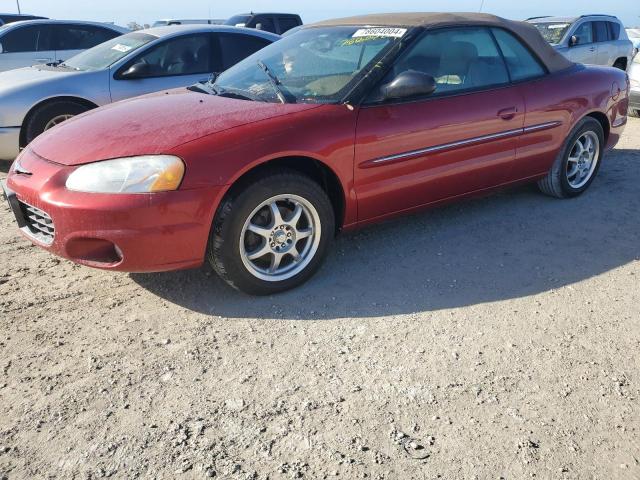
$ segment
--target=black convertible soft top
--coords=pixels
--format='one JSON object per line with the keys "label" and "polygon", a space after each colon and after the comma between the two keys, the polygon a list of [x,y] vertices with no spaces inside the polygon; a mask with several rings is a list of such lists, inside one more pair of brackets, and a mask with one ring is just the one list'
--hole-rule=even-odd
{"label": "black convertible soft top", "polygon": [[506,29],[516,35],[534,51],[550,72],[557,72],[571,67],[575,64],[559,53],[547,43],[536,28],[530,23],[505,19],[494,15],[479,13],[390,13],[386,14],[376,14],[359,16],[323,21],[306,26],[305,28],[333,26],[401,27],[418,27],[429,29],[451,26],[488,26]]}

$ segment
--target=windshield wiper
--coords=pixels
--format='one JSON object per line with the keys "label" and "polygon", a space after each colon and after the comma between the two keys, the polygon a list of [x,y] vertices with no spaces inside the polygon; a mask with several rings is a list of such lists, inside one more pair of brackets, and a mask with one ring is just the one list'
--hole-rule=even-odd
{"label": "windshield wiper", "polygon": [[217,95],[219,94],[218,90],[214,86],[214,85],[208,82],[200,82],[190,86],[186,89],[193,91],[199,91],[199,92],[211,95]]}
{"label": "windshield wiper", "polygon": [[281,88],[280,87],[281,83],[277,76],[276,76],[262,60],[258,60],[257,64],[267,77],[277,96],[281,103],[285,104],[288,103],[286,98]]}

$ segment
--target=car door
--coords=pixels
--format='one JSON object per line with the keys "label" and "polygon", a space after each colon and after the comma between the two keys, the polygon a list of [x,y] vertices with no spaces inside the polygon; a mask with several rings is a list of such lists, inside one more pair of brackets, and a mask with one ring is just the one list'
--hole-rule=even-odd
{"label": "car door", "polygon": [[54,27],[54,46],[56,51],[55,55],[57,61],[64,61],[83,51],[116,37],[121,34],[113,30],[97,26],[76,24],[56,24]]}
{"label": "car door", "polygon": [[612,66],[616,59],[616,46],[612,39],[609,29],[608,22],[602,21],[593,22],[594,26],[594,36],[597,47],[597,58],[595,63],[598,65]]}
{"label": "car door", "polygon": [[488,188],[505,182],[515,157],[516,137],[521,131],[524,119],[524,103],[519,90],[511,85],[506,67],[490,30],[483,27],[465,27],[427,31],[400,56],[382,81],[382,85],[409,69],[434,76],[437,88],[431,96],[400,102],[379,100],[375,91],[360,109],[356,130],[355,151],[355,186],[358,199],[358,215],[360,222]]}
{"label": "car door", "polygon": [[587,64],[597,64],[597,45],[594,41],[594,37],[593,22],[584,22],[577,26],[577,27],[572,35],[576,39],[576,43],[570,46],[567,57],[573,62]]}
{"label": "car door", "polygon": [[0,50],[0,71],[4,71],[39,64],[49,63],[55,61],[55,53],[51,48],[51,35],[52,33],[50,25],[25,25],[17,27],[10,28],[4,35],[0,36],[0,44],[2,47]]}
{"label": "car door", "polygon": [[[110,86],[112,102],[136,96],[168,89],[192,85],[198,82],[207,80],[213,71],[220,69],[215,53],[217,49],[212,34],[206,32],[194,34],[175,36],[150,46],[119,68],[115,67],[111,74]],[[136,75],[128,75],[136,66],[141,67]]]}

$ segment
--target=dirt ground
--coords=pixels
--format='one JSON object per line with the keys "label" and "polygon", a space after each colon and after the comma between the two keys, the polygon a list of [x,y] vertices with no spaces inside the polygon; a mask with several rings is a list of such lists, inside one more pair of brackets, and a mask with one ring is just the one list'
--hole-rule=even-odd
{"label": "dirt ground", "polygon": [[275,297],[252,298],[228,289],[208,268],[178,273],[139,275],[104,273],[52,257],[19,236],[6,205],[0,206],[0,479],[101,478],[358,479],[634,479],[640,475],[640,119],[631,119],[622,142],[607,158],[593,187],[579,199],[560,201],[542,196],[531,186],[409,217],[340,237],[323,270],[303,288]]}

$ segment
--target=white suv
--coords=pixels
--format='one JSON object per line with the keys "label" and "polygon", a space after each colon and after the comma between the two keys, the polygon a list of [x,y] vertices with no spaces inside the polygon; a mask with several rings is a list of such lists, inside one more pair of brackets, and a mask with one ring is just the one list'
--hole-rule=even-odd
{"label": "white suv", "polygon": [[80,21],[40,20],[29,20],[6,24],[0,27],[0,72],[13,69],[46,63],[61,62],[85,50],[128,32],[128,30],[114,25]]}
{"label": "white suv", "polygon": [[585,15],[578,17],[537,17],[526,20],[536,26],[544,38],[556,49],[572,61],[585,64],[611,66],[625,70],[630,65],[633,54],[633,46],[622,24],[616,17],[607,15]]}

